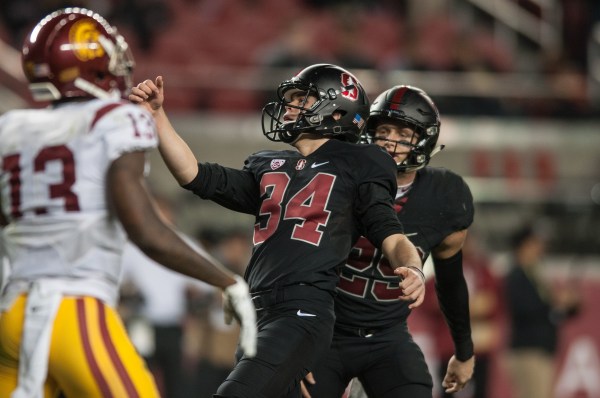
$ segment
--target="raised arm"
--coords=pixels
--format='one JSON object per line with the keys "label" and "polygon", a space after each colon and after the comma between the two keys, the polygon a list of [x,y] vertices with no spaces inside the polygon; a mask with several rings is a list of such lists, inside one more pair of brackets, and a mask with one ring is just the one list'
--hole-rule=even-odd
{"label": "raised arm", "polygon": [[413,302],[409,306],[411,309],[419,306],[423,302],[425,295],[425,280],[422,269],[422,262],[417,250],[407,237],[402,234],[395,234],[389,236],[383,241],[382,250],[384,254],[395,269],[394,273],[402,278],[402,282],[400,283],[403,293],[400,299]]}
{"label": "raised arm", "polygon": [[121,156],[112,163],[107,174],[107,195],[111,208],[121,222],[130,240],[136,245],[150,258],[172,270],[203,281],[223,289],[227,319],[230,323],[232,317],[237,318],[241,325],[240,343],[246,354],[252,357],[256,350],[256,314],[246,284],[241,277],[235,276],[207,254],[195,250],[182,240],[178,234],[164,223],[154,208],[151,198],[145,187],[143,176],[144,152],[132,152]]}
{"label": "raised arm", "polygon": [[467,230],[461,230],[448,235],[440,245],[433,250],[432,254],[436,278],[436,292],[440,306],[450,330],[455,348],[455,353],[449,361],[446,374],[442,384],[448,394],[461,390],[471,378],[473,374],[475,362],[471,332],[469,306],[469,294],[462,267],[462,247],[467,235]]}
{"label": "raised arm", "polygon": [[167,116],[163,107],[164,99],[164,81],[162,76],[158,76],[154,81],[147,79],[132,88],[132,92],[129,96],[129,101],[143,106],[152,113],[156,122],[159,136],[159,151],[168,168],[180,185],[185,185],[193,180],[198,175],[198,162],[195,156],[185,141],[177,133]]}

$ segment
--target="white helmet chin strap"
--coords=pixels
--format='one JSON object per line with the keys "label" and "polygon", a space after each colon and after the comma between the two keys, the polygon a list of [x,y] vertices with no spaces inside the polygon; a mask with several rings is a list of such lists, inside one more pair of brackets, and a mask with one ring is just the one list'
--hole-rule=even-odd
{"label": "white helmet chin strap", "polygon": [[117,89],[110,92],[106,91],[91,83],[81,78],[76,78],[74,81],[74,85],[78,88],[97,98],[104,99],[116,99],[120,98],[120,95]]}
{"label": "white helmet chin strap", "polygon": [[430,155],[430,159],[435,155],[442,151],[445,147],[445,145],[437,145],[432,151]]}

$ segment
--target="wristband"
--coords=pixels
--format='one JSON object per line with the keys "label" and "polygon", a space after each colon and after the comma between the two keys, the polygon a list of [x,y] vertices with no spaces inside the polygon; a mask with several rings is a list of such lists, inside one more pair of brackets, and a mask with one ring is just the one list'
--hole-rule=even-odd
{"label": "wristband", "polygon": [[422,280],[423,284],[425,284],[426,278],[421,268],[414,266],[406,266],[406,268],[412,269],[416,271],[418,273]]}

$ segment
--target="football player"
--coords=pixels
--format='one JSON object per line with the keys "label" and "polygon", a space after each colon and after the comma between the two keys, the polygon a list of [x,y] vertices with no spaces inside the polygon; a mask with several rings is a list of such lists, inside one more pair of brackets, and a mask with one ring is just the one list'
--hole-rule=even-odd
{"label": "football player", "polygon": [[393,210],[393,197],[397,190],[394,161],[378,146],[356,144],[365,125],[369,107],[367,96],[359,81],[347,71],[335,65],[317,64],[305,68],[292,78],[281,83],[277,90],[278,101],[267,104],[262,113],[263,134],[269,139],[290,144],[295,150],[257,152],[250,156],[241,170],[221,166],[217,164],[198,163],[190,149],[171,126],[162,106],[164,98],[162,77],[142,82],[132,90],[131,100],[142,104],[154,113],[160,137],[160,152],[179,184],[203,198],[212,200],[230,209],[256,216],[253,239],[253,253],[245,274],[257,309],[259,331],[257,354],[255,358],[240,357],[233,371],[218,389],[215,397],[264,398],[299,397],[300,381],[328,348],[333,334],[334,316],[333,303],[339,268],[344,264],[352,245],[360,235],[365,236],[390,259],[390,266],[403,279],[396,294],[411,307],[420,306],[424,296],[421,260],[415,248],[405,236]]}
{"label": "football player", "polygon": [[[469,188],[460,176],[446,169],[427,166],[431,158],[444,147],[437,145],[440,128],[440,118],[436,106],[425,92],[415,87],[401,85],[387,90],[378,96],[371,106],[364,141],[375,143],[385,149],[396,163],[398,189],[395,195],[395,211],[404,228],[404,232],[419,250],[423,263],[431,254],[435,270],[437,296],[451,331],[456,353],[449,361],[446,375],[442,384],[448,394],[461,390],[472,376],[474,365],[473,345],[471,337],[467,287],[462,270],[462,246],[474,216],[473,201]],[[304,396],[316,398],[340,398],[352,378],[357,377],[370,398],[395,398],[399,397],[432,398],[432,381],[421,350],[414,342],[408,330],[406,321],[411,311],[405,301],[399,300],[398,276],[394,274],[386,255],[364,238],[360,238],[343,267],[335,301],[336,322],[331,350],[305,382]]]}
{"label": "football player", "polygon": [[83,8],[67,8],[53,12],[40,21],[26,38],[22,51],[22,62],[34,100],[52,103],[48,108],[10,111],[0,118],[0,228],[11,271],[0,301],[0,397],[57,397],[60,390],[66,397],[158,397],[159,393],[149,371],[131,343],[115,308],[121,269],[121,253],[128,238],[148,256],[171,269],[222,288],[227,304],[242,322],[242,346],[250,357],[254,354],[256,342],[255,311],[245,282],[226,270],[206,254],[192,249],[158,216],[144,182],[145,154],[157,146],[156,125],[148,112],[124,100],[131,87],[131,74],[134,63],[126,41],[101,15]]}

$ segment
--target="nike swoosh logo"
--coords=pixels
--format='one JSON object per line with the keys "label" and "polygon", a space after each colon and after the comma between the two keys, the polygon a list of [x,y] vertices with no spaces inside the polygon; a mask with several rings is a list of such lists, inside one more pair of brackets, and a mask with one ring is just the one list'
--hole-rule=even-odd
{"label": "nike swoosh logo", "polygon": [[314,168],[319,167],[328,163],[330,162],[328,161],[320,163],[313,163],[311,166],[311,168]]}
{"label": "nike swoosh logo", "polygon": [[306,313],[299,309],[297,312],[297,316],[306,317],[316,317],[316,315],[314,314]]}

